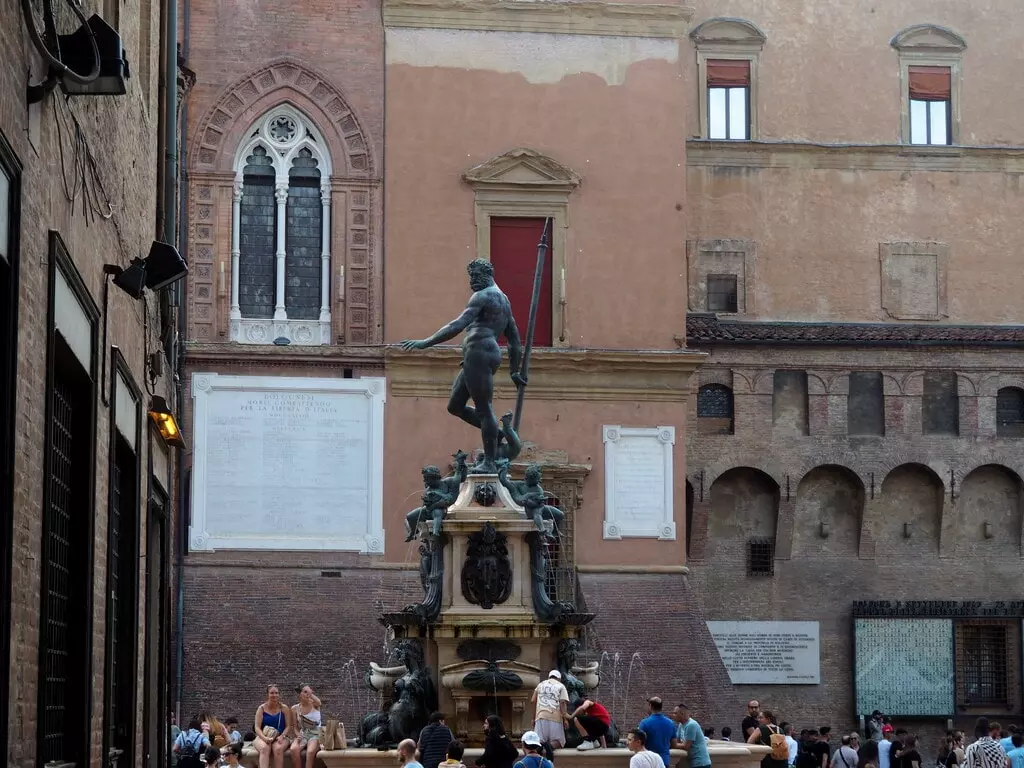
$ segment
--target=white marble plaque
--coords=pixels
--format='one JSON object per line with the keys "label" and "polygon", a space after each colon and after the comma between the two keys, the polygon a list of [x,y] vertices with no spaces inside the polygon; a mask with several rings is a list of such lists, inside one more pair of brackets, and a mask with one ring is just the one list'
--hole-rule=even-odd
{"label": "white marble plaque", "polygon": [[192,513],[189,537],[191,551],[223,549],[342,550],[383,553],[382,487],[383,481],[383,410],[386,394],[384,378],[339,379],[262,376],[231,376],[198,372],[191,377],[194,402],[194,449],[192,469]]}
{"label": "white marble plaque", "polygon": [[707,626],[733,684],[818,684],[820,680],[819,622],[751,621],[708,621]]}
{"label": "white marble plaque", "polygon": [[626,537],[649,537],[673,541],[676,536],[673,508],[673,449],[675,438],[674,427],[633,428],[607,425],[602,428],[605,448],[605,507],[604,538],[616,540]]}

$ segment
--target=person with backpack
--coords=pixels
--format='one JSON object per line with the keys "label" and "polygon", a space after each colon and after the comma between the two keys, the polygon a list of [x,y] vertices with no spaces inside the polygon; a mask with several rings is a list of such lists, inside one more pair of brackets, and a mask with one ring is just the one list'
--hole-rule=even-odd
{"label": "person with backpack", "polygon": [[789,760],[789,748],[784,735],[778,726],[772,712],[768,710],[762,710],[758,716],[759,727],[752,731],[747,741],[751,744],[758,744],[770,747],[771,751],[761,760],[761,768],[788,768]]}
{"label": "person with backpack", "polygon": [[521,759],[514,763],[513,768],[554,768],[553,763],[548,759],[539,754],[542,747],[541,738],[537,732],[533,731],[528,731],[523,734],[521,741],[523,746],[524,755]]}
{"label": "person with backpack", "polygon": [[203,760],[202,756],[207,748],[211,747],[208,735],[202,729],[202,721],[199,717],[195,717],[188,723],[188,728],[180,733],[174,743],[172,750],[177,756],[177,768],[203,768]]}

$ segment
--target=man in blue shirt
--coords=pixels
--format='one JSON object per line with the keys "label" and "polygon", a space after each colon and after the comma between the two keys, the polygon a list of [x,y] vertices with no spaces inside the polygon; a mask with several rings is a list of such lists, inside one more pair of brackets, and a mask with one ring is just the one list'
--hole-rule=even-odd
{"label": "man in blue shirt", "polygon": [[1007,752],[1007,756],[1010,762],[1012,768],[1024,768],[1024,736],[1018,731],[1011,736],[1011,749]]}
{"label": "man in blue shirt", "polygon": [[675,707],[672,718],[677,724],[675,736],[672,741],[671,747],[687,750],[690,768],[710,768],[711,762],[707,746],[707,742],[700,724],[691,717],[689,707],[685,704],[680,704]]}
{"label": "man in blue shirt", "polygon": [[650,714],[640,722],[639,727],[646,735],[646,748],[660,755],[666,767],[671,766],[670,749],[672,740],[676,732],[676,724],[662,712],[663,705],[660,697],[652,697],[647,701]]}

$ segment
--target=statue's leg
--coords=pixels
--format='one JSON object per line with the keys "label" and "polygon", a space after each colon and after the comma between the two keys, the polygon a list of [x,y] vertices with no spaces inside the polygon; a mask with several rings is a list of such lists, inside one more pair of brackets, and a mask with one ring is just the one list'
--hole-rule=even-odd
{"label": "statue's leg", "polygon": [[433,509],[432,516],[433,523],[432,528],[432,532],[435,537],[441,535],[441,525],[445,515],[445,509]]}
{"label": "statue's leg", "polygon": [[[493,377],[497,365],[490,355],[468,355],[465,361],[462,374],[474,404],[474,410],[480,424],[484,455],[482,459],[474,469],[475,474],[496,473],[496,457],[499,429],[492,405],[493,393]],[[496,361],[500,363],[500,351]]]}
{"label": "statue's leg", "polygon": [[481,424],[477,414],[473,408],[467,407],[470,397],[470,392],[466,384],[465,368],[456,377],[452,387],[448,408],[449,413],[458,417],[469,424],[479,429]]}
{"label": "statue's leg", "polygon": [[407,542],[411,541],[415,538],[415,534],[419,519],[421,508],[418,508],[406,514],[406,526],[407,536],[405,540]]}

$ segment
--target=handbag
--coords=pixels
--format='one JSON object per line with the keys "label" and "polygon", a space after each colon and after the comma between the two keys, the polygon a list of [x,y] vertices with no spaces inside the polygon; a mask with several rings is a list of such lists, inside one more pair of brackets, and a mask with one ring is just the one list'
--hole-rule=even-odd
{"label": "handbag", "polygon": [[328,719],[320,729],[319,741],[323,750],[341,750],[347,748],[347,741],[344,723],[337,720]]}

